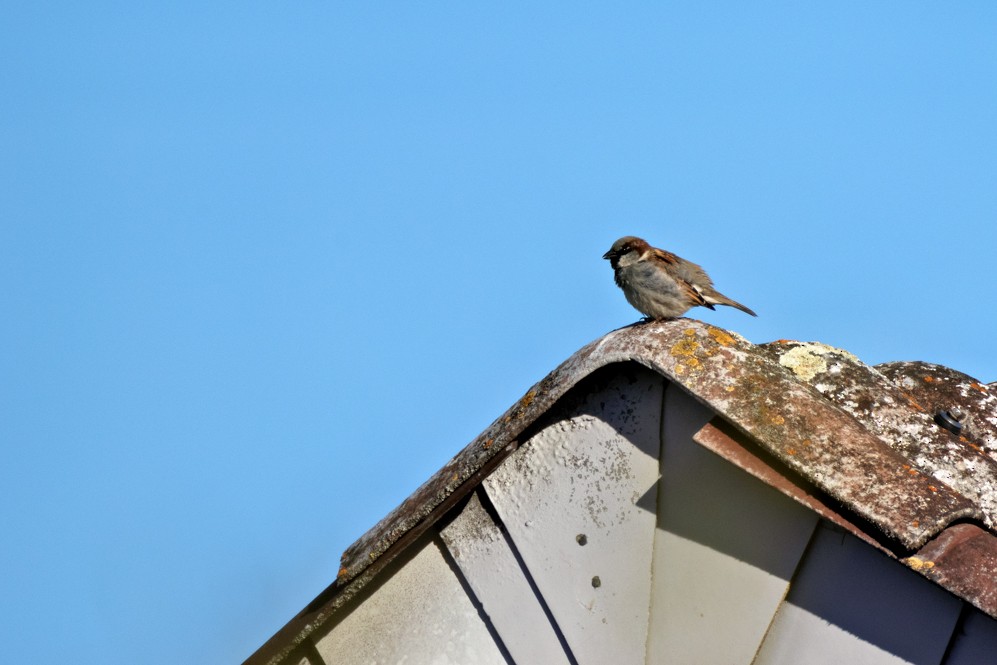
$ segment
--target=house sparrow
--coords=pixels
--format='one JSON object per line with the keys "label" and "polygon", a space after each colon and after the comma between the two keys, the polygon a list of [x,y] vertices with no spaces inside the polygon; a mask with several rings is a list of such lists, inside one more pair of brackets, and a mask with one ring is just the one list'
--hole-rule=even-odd
{"label": "house sparrow", "polygon": [[669,252],[651,246],[641,238],[628,236],[618,239],[602,257],[609,260],[615,273],[615,282],[623,291],[628,302],[650,320],[657,320],[678,317],[696,305],[714,309],[717,304],[734,307],[754,316],[758,315],[747,307],[723,295],[714,289],[711,279],[700,266]]}

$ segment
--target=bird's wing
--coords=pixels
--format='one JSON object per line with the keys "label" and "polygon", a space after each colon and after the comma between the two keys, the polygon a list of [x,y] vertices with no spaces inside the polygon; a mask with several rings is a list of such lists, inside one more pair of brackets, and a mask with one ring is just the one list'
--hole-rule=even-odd
{"label": "bird's wing", "polygon": [[688,261],[670,252],[656,248],[651,248],[650,253],[651,260],[659,263],[676,281],[694,304],[712,309],[714,309],[713,303],[707,300],[704,291],[709,292],[713,291],[712,282],[703,269],[698,265]]}

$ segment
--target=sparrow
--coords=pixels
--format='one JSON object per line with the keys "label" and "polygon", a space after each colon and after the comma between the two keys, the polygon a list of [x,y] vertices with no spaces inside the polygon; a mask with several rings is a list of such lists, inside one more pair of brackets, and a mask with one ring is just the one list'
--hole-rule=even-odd
{"label": "sparrow", "polygon": [[695,305],[714,309],[717,304],[734,307],[752,316],[758,316],[751,309],[723,295],[714,288],[711,279],[700,266],[667,251],[653,247],[640,237],[626,236],[617,240],[602,258],[609,260],[614,271],[615,282],[623,291],[628,302],[649,320],[658,320],[679,317]]}

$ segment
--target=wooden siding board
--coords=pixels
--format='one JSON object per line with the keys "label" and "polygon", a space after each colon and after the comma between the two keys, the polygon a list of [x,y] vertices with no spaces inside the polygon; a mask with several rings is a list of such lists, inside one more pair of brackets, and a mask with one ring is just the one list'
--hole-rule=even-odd
{"label": "wooden siding board", "polygon": [[666,389],[658,521],[654,553],[653,589],[647,663],[750,663],[788,587],[789,582],[818,521],[814,514],[693,441],[693,435],[714,416],[713,412],[673,385]]}
{"label": "wooden siding board", "polygon": [[784,603],[777,614],[756,661],[757,665],[781,663],[912,663],[918,665],[937,665],[941,662],[959,616],[961,601],[849,534],[823,522],[814,537]]}
{"label": "wooden siding board", "polygon": [[961,622],[957,628],[947,657],[942,665],[980,665],[997,661],[997,621],[976,609],[969,607]]}
{"label": "wooden siding board", "polygon": [[553,627],[500,528],[481,504],[478,495],[474,493],[464,509],[440,534],[450,553],[515,662],[524,664],[539,663],[546,665],[570,665],[569,660]]}
{"label": "wooden siding board", "polygon": [[655,524],[654,506],[660,446],[660,421],[663,378],[636,366],[584,384],[585,389],[571,394],[555,408],[555,417],[484,481],[486,490],[579,664],[643,663],[647,632],[652,548]]}
{"label": "wooden siding board", "polygon": [[909,662],[828,622],[815,614],[791,604],[786,604],[781,608],[771,629],[753,665],[839,665],[904,665]]}
{"label": "wooden siding board", "polygon": [[486,665],[509,665],[434,539],[426,537],[412,547],[418,551],[405,565],[393,570],[391,576],[365,597],[326,634],[315,640],[316,649],[326,663],[340,665],[383,663],[431,663],[435,665],[464,665],[471,663]]}

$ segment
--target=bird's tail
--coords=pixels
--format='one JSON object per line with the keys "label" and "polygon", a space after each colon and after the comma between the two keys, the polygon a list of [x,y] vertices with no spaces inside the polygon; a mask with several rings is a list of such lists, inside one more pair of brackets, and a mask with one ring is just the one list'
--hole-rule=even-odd
{"label": "bird's tail", "polygon": [[715,291],[714,293],[704,298],[711,304],[718,304],[736,308],[752,316],[757,317],[757,314],[752,310],[746,306]]}

